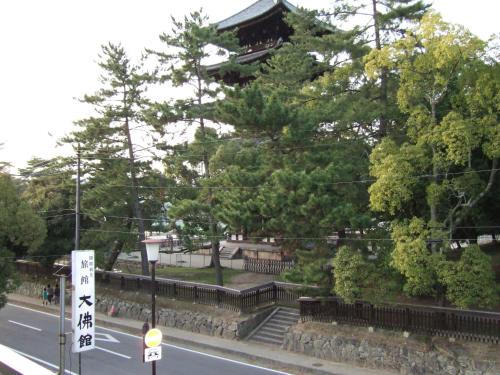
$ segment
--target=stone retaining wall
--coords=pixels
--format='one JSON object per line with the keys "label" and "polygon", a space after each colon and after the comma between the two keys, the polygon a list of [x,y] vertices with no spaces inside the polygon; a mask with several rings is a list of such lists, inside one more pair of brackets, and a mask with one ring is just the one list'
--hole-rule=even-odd
{"label": "stone retaining wall", "polygon": [[439,375],[443,374],[456,375],[500,375],[500,368],[498,361],[499,346],[495,344],[467,343],[452,343],[443,338],[410,337],[406,338],[400,333],[389,331],[370,333],[367,328],[339,326],[323,323],[313,323],[309,322],[291,327],[285,337],[282,348],[291,351],[305,354],[330,361],[349,363],[359,366],[380,369],[395,370],[404,375]]}
{"label": "stone retaining wall", "polygon": [[[157,324],[181,329],[193,332],[233,339],[241,339],[247,336],[273,309],[268,309],[252,314],[241,315],[212,307],[196,305],[177,301],[169,303],[182,306],[180,307],[164,308],[157,302]],[[118,296],[106,293],[106,290],[97,291],[95,311],[120,317],[142,321],[151,320],[151,307],[149,303],[137,302],[151,297],[148,295],[139,295],[135,293],[126,293],[120,292]],[[16,293],[32,297],[40,297],[44,286],[38,283],[30,282],[23,282],[21,286],[17,289]],[[66,294],[66,303],[70,305],[70,290]],[[191,305],[192,309],[182,308]]]}

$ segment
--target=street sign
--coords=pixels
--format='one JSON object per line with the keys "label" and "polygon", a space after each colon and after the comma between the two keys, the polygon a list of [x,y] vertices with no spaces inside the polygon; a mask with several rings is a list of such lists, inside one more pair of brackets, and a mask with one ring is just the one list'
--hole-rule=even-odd
{"label": "street sign", "polygon": [[145,335],[144,340],[144,344],[149,348],[157,347],[157,346],[161,345],[162,339],[162,333],[159,329],[153,328],[148,331]]}
{"label": "street sign", "polygon": [[71,268],[72,276],[72,329],[73,333],[72,348],[74,353],[86,351],[95,348],[95,279],[94,275],[95,267],[95,258],[93,250],[88,250],[82,251],[76,250],[72,252],[72,264]]}
{"label": "street sign", "polygon": [[151,347],[145,348],[144,353],[144,361],[146,362],[150,362],[160,360],[162,355],[162,348],[161,346],[157,346],[155,347]]}

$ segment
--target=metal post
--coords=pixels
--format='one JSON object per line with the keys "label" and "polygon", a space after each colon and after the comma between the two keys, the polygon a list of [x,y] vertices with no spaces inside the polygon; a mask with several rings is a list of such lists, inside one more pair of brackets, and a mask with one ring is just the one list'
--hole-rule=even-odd
{"label": "metal post", "polygon": [[66,276],[61,274],[60,279],[60,291],[59,295],[60,311],[60,324],[59,335],[60,341],[59,339],[60,348],[59,371],[59,375],[64,375],[65,369],[65,345],[66,341],[65,330],[65,280]]}
{"label": "metal post", "polygon": [[[155,267],[156,261],[152,261],[154,262],[151,262],[152,266],[152,270],[151,274],[152,280],[151,287],[152,291],[152,319],[151,324],[152,328],[155,328],[156,322],[156,303],[155,299],[156,295],[155,274]],[[152,375],[156,375],[156,361],[152,361]]]}
{"label": "metal post", "polygon": [[[80,176],[81,172],[80,165],[81,162],[80,157],[80,144],[78,144],[77,153],[77,168],[76,189],[76,193],[75,216],[75,250],[79,250],[80,246]],[[81,364],[81,351],[78,354],[78,374],[82,375]]]}
{"label": "metal post", "polygon": [[81,172],[80,165],[80,145],[78,145],[77,156],[77,168],[76,189],[76,193],[75,216],[75,250],[79,250],[80,246],[80,176]]}

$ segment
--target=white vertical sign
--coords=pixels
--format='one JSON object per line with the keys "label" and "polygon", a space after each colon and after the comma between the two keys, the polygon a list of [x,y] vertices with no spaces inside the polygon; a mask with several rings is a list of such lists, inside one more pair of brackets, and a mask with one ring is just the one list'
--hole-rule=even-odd
{"label": "white vertical sign", "polygon": [[82,251],[76,250],[72,252],[72,326],[73,338],[72,349],[75,353],[89,350],[94,348],[95,344],[95,279],[94,275],[95,265],[95,261],[94,250],[86,250]]}

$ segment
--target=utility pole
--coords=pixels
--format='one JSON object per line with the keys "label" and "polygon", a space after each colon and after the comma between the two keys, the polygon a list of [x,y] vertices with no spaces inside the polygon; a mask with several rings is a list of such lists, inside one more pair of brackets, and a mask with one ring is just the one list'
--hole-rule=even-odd
{"label": "utility pole", "polygon": [[80,167],[80,144],[78,144],[77,155],[77,167],[76,190],[76,194],[75,217],[75,250],[79,250],[80,246],[80,176],[81,172]]}
{"label": "utility pole", "polygon": [[[77,153],[77,168],[76,189],[76,193],[75,216],[75,243],[74,250],[79,250],[80,248],[80,189],[80,177],[81,171],[80,166],[81,162],[80,155],[80,144],[78,144]],[[81,365],[81,351],[78,354],[78,374],[80,375],[82,374]]]}
{"label": "utility pole", "polygon": [[66,341],[65,330],[65,281],[66,275],[60,275],[60,291],[59,295],[60,311],[60,319],[59,336],[60,352],[59,371],[59,375],[64,375],[65,371],[65,345]]}

